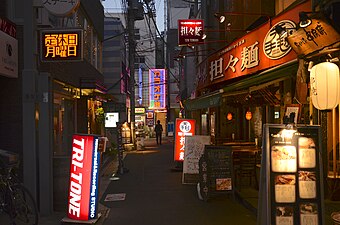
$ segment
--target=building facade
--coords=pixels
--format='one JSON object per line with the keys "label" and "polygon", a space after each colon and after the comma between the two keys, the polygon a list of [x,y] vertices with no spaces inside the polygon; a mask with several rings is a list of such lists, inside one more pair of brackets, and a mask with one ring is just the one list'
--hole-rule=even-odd
{"label": "building facade", "polygon": [[[15,78],[0,76],[0,85],[4,95],[10,96],[11,99],[2,99],[0,103],[0,111],[4,116],[1,120],[1,148],[18,153],[21,160],[21,177],[24,183],[32,193],[38,204],[40,215],[47,215],[54,211],[65,210],[67,203],[69,169],[72,146],[71,142],[73,133],[96,134],[102,134],[101,126],[96,119],[96,113],[106,99],[102,96],[106,91],[103,84],[102,65],[102,45],[104,25],[103,7],[99,1],[81,1],[72,14],[61,16],[47,10],[41,1],[19,1],[6,1],[1,6],[1,16],[6,18],[15,24],[17,33],[16,38],[18,45],[17,51],[18,56],[17,73]],[[80,30],[79,35],[84,39],[80,42],[82,53],[80,59],[71,62],[60,58],[55,61],[53,56],[47,61],[45,57],[51,54],[41,54],[46,42],[42,41],[45,33],[54,32],[56,36],[61,31],[66,35],[74,30]],[[57,56],[61,57],[61,51]]]}
{"label": "building facade", "polygon": [[[249,21],[242,26],[241,32],[231,40],[227,40],[225,46],[203,58],[198,65],[195,86],[195,96],[184,101],[186,118],[193,118],[197,120],[196,133],[210,135],[215,145],[231,142],[253,142],[258,141],[261,147],[263,124],[273,123],[280,124],[284,123],[292,107],[298,109],[294,123],[320,125],[323,131],[323,156],[324,184],[328,183],[330,174],[334,175],[338,172],[334,167],[337,155],[334,153],[339,141],[338,123],[339,119],[338,106],[330,111],[317,110],[311,101],[312,95],[309,66],[324,62],[331,62],[339,66],[337,61],[339,53],[337,49],[339,42],[337,38],[339,25],[334,11],[338,6],[338,1],[310,1],[276,1],[272,7],[265,9],[266,1],[261,1],[258,6],[242,5],[229,1],[230,10],[223,12],[227,19],[230,13],[238,17],[237,21],[245,21],[249,15],[254,16],[253,21]],[[323,39],[321,34],[304,40],[314,41],[318,45],[309,52],[300,53],[296,50],[298,41],[290,41],[296,37],[304,38],[301,32],[301,12],[308,12],[312,21],[317,21],[319,16],[325,17],[326,24],[331,24],[333,28],[327,31],[334,38],[329,42]],[[280,36],[275,28],[282,25],[288,32],[287,36]],[[208,10],[200,15],[205,22],[209,21]],[[232,20],[225,29],[232,34],[234,29]],[[212,45],[207,41],[201,48],[210,49]],[[204,9],[217,7],[213,4],[201,6]],[[315,29],[313,23],[306,29]],[[325,185],[325,190],[333,192],[330,188]],[[242,10],[252,8],[259,11]],[[262,14],[266,15],[263,23]],[[222,36],[216,40],[222,40]]]}

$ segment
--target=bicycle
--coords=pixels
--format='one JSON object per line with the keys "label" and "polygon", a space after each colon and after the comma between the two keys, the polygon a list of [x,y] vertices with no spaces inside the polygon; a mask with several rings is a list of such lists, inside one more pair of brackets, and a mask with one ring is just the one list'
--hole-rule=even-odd
{"label": "bicycle", "polygon": [[0,150],[0,213],[4,212],[9,216],[9,225],[38,225],[38,212],[36,204],[32,196],[26,187],[21,184],[17,175],[15,171],[19,165],[19,160],[17,154],[9,151]]}

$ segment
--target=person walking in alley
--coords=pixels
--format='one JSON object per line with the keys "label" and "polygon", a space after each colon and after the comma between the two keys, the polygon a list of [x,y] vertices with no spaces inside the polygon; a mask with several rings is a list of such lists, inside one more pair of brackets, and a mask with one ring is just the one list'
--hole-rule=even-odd
{"label": "person walking in alley", "polygon": [[157,145],[160,144],[161,146],[162,142],[162,133],[163,129],[161,123],[160,125],[160,120],[157,120],[157,124],[155,125],[156,139]]}

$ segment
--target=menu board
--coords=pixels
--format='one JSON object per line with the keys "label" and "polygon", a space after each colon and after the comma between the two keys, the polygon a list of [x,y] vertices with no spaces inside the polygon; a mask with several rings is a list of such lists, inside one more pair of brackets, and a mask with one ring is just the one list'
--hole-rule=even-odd
{"label": "menu board", "polygon": [[259,201],[259,208],[264,209],[258,213],[258,224],[265,225],[323,225],[324,221],[323,184],[321,159],[321,134],[319,126],[309,126],[299,125],[289,128],[285,125],[269,124],[265,124],[264,127],[262,163],[261,167]]}
{"label": "menu board", "polygon": [[205,145],[204,152],[199,161],[200,189],[200,193],[204,200],[206,200],[214,194],[223,193],[233,193],[234,189],[233,178],[234,176],[232,168],[232,150],[231,146],[225,146]]}
{"label": "menu board", "polygon": [[189,136],[185,138],[185,148],[184,155],[183,168],[182,183],[185,184],[197,184],[197,183],[199,179],[199,160],[201,156],[204,152],[204,149],[205,145],[209,145],[211,140],[210,136],[196,135],[194,136]]}

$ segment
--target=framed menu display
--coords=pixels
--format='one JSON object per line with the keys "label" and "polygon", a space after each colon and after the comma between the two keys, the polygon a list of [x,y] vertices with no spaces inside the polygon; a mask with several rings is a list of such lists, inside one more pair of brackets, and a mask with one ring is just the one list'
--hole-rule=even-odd
{"label": "framed menu display", "polygon": [[208,200],[212,195],[221,193],[232,194],[234,197],[234,178],[233,180],[234,175],[233,173],[232,148],[229,146],[225,146],[205,145],[204,152],[199,161],[199,174],[200,194],[204,200]]}
{"label": "framed menu display", "polygon": [[260,179],[259,199],[258,208],[263,210],[258,210],[257,225],[324,225],[324,198],[321,154],[321,132],[319,126],[309,126],[303,125],[291,126],[276,124],[266,124],[263,126],[262,155],[262,159]]}

